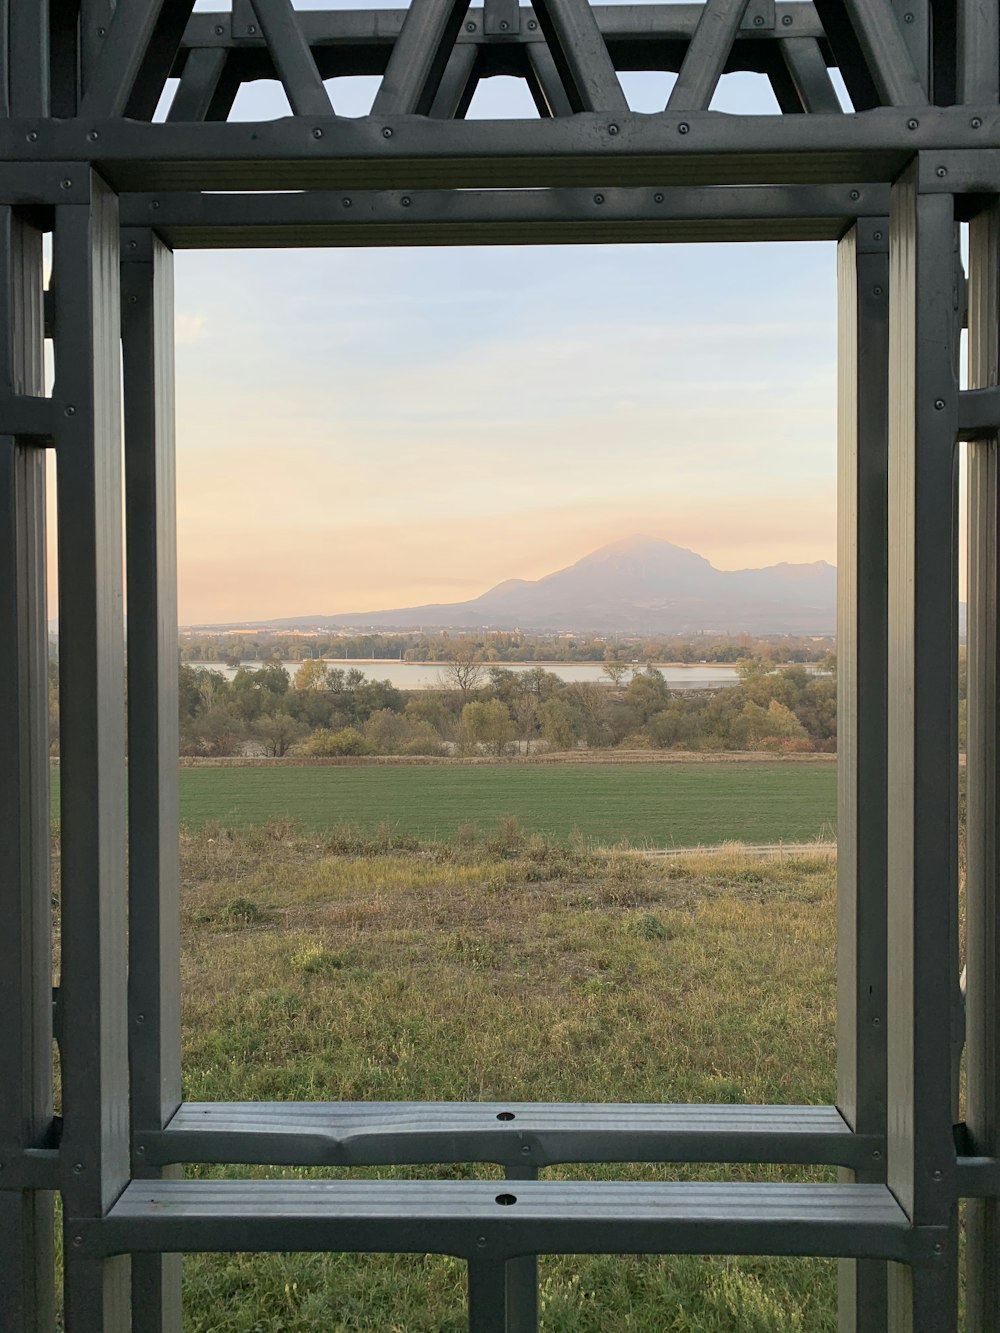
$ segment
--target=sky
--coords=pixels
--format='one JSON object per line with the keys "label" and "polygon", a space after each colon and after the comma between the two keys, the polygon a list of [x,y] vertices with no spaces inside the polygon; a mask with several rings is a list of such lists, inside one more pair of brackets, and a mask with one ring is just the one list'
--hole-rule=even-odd
{"label": "sky", "polygon": [[[836,558],[836,378],[835,245],[801,244],[215,252],[181,252],[176,255],[178,420],[179,613],[182,624],[365,610],[468,598],[509,577],[538,578],[617,538],[644,531],[699,551],[721,569]],[[522,84],[496,78],[481,86],[471,114],[488,117],[534,114]],[[762,77],[726,76],[713,106],[724,111],[777,111]],[[288,114],[280,87],[258,83],[241,91],[234,116],[253,120]],[[377,81],[353,78],[329,84],[339,114],[364,114]],[[627,75],[626,94],[637,111],[662,108],[670,77]]]}

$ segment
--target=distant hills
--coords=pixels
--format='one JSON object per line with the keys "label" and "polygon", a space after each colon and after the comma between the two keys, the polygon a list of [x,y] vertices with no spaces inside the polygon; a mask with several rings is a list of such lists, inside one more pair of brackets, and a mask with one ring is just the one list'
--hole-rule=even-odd
{"label": "distant hills", "polygon": [[825,561],[802,564],[781,563],[763,568],[722,572],[699,554],[662,539],[638,534],[599,548],[571,565],[537,580],[509,579],[468,601],[331,615],[307,615],[256,622],[260,627],[332,629],[504,629],[645,633],[724,632],[834,634],[836,627],[836,568]]}

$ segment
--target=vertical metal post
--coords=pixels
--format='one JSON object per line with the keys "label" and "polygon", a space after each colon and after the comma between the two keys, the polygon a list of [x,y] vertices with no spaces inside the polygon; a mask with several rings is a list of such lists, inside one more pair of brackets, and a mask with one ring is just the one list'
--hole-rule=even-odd
{"label": "vertical metal post", "polygon": [[67,1333],[125,1333],[129,1326],[128,1260],[84,1260],[76,1256],[75,1218],[102,1217],[128,1181],[127,962],[125,840],[126,787],[122,540],[119,235],[117,197],[91,172],[89,204],[62,205],[56,208],[54,251],[56,396],[61,426],[57,440],[61,738],[61,830],[64,877],[62,899],[63,1142],[61,1179],[65,1216],[65,1316]]}
{"label": "vertical metal post", "polygon": [[[838,244],[838,953],[838,1106],[855,1131],[884,1138],[886,1130],[886,641],[888,558],[888,329],[889,325],[888,218],[861,218]],[[839,1266],[839,1325],[842,1333],[883,1330],[886,1318],[886,1265],[872,1260],[842,1260]],[[845,1178],[872,1182],[885,1181],[884,1153],[880,1152],[864,1170],[843,1173]]]}
{"label": "vertical metal post", "polygon": [[947,1333],[957,1321],[957,1209],[951,1097],[951,1015],[954,987],[951,930],[957,887],[954,705],[957,661],[953,609],[957,595],[954,526],[958,392],[953,198],[918,194],[916,159],[892,188],[890,237],[889,548],[888,710],[888,1075],[887,1181],[914,1224],[940,1227],[947,1239],[935,1262],[916,1271],[897,1265],[890,1266],[889,1317],[892,1329]]}
{"label": "vertical metal post", "polygon": [[[122,307],[128,627],[127,641],[129,769],[129,1048],[132,1136],[162,1129],[179,1106],[181,1093],[176,540],[174,442],[173,254],[151,231],[126,230],[122,237]],[[133,1257],[133,1333],[181,1333],[180,1255]],[[140,1153],[133,1151],[133,1176],[150,1176]]]}
{"label": "vertical metal post", "polygon": [[[966,929],[967,935],[967,1125],[974,1153],[993,1156],[1000,1154],[1000,816],[997,781],[1000,750],[1000,625],[997,606],[1000,589],[1000,550],[997,527],[1000,478],[996,437],[969,443],[968,452],[967,827]],[[996,386],[1000,378],[1000,204],[995,198],[970,224],[969,388]],[[967,1206],[967,1321],[969,1333],[997,1333],[1000,1328],[1000,1213],[997,1199],[970,1199]]]}
{"label": "vertical metal post", "polygon": [[[52,928],[49,870],[50,849],[45,528],[45,451],[0,435],[0,643],[0,862],[0,977],[4,1015],[0,1030],[0,1167],[14,1165],[25,1148],[44,1146],[53,1123]],[[53,1202],[49,1193],[0,1189],[0,1326],[9,1333],[48,1333],[55,1324]],[[42,235],[8,207],[0,208],[0,393],[44,394]]]}
{"label": "vertical metal post", "polygon": [[[528,1255],[509,1260],[506,1266],[507,1333],[537,1333],[538,1309],[538,1261],[536,1256]],[[533,1165],[508,1166],[505,1173],[508,1180],[534,1180],[538,1178],[538,1170]]]}
{"label": "vertical metal post", "polygon": [[508,1265],[501,1259],[485,1257],[481,1259],[470,1259],[468,1263],[468,1325],[470,1333],[507,1333],[507,1277]]}

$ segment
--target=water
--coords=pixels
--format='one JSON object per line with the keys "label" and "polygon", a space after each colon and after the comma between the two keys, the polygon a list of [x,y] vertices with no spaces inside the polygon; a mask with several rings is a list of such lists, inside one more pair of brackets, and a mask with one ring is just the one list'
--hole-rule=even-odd
{"label": "water", "polygon": [[[345,669],[356,668],[364,672],[366,679],[389,680],[393,686],[403,690],[415,690],[448,687],[444,675],[445,663],[401,662],[397,659],[326,659],[330,666]],[[671,689],[683,690],[718,688],[737,683],[739,673],[734,665],[713,664],[663,664],[658,666]],[[608,683],[600,663],[495,663],[517,673],[541,667],[568,683],[577,682]],[[203,667],[219,672],[228,679],[233,679],[237,669],[220,662],[188,662],[189,667],[198,668]],[[283,665],[293,678],[300,665],[300,661],[283,661]],[[255,670],[264,664],[259,661],[248,661],[241,665]]]}

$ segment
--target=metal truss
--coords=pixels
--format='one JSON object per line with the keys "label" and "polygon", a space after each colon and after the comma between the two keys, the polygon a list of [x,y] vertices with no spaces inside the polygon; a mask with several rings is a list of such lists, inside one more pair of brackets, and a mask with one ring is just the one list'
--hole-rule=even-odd
{"label": "metal truss", "polygon": [[[233,0],[231,14],[192,14],[192,0],[7,0],[0,8],[0,902],[0,1327],[8,1333],[49,1333],[56,1327],[53,1194],[62,1195],[66,1333],[179,1333],[179,1254],[194,1249],[440,1251],[468,1261],[470,1327],[482,1333],[536,1328],[536,1255],[580,1251],[824,1255],[840,1258],[842,1330],[947,1333],[957,1327],[958,1201],[966,1200],[966,1312],[971,1333],[1000,1330],[1000,851],[997,796],[1000,347],[1000,17],[996,0],[708,0],[699,4],[590,7],[584,0],[490,1],[414,0],[407,10],[296,12],[289,0]],[[185,247],[657,242],[834,238],[839,280],[839,1021],[836,1107],[183,1103],[180,1081],[172,250]],[[56,451],[60,596],[62,943],[58,989],[51,986],[44,523],[46,448]],[[557,1162],[806,1162],[840,1167],[838,1184],[558,1182],[537,1177]],[[959,440],[969,447],[967,998],[959,996],[956,460]],[[509,1181],[183,1180],[179,1167],[194,1162],[339,1166],[466,1161],[501,1163]],[[501,73],[526,80],[537,121],[467,121],[477,82]],[[741,69],[768,77],[782,114],[732,117],[709,110],[721,76]],[[293,115],[257,125],[227,120],[241,84],[280,80]],[[635,69],[677,74],[661,113],[631,112],[619,76]],[[338,116],[336,78],[363,73],[381,80],[368,117]],[[956,222],[970,222],[969,283],[957,259]],[[61,1056],[62,1117],[53,1116],[52,1038]],[[962,319],[969,328],[968,390],[958,389]],[[123,638],[122,549],[126,550],[130,632]],[[41,238],[52,232],[52,280],[45,290]],[[54,344],[55,384],[47,394],[42,349]],[[843,110],[830,71],[839,71],[852,107]],[[964,1119],[957,1093],[964,1041]]]}

